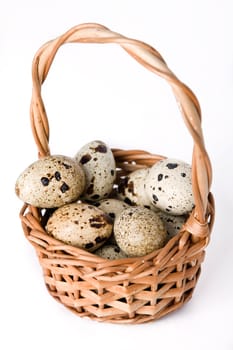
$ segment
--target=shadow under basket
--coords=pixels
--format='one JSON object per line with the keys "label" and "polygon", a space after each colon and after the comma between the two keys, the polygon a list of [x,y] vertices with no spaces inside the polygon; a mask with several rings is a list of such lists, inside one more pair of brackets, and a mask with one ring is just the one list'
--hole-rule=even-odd
{"label": "shadow under basket", "polygon": [[[35,56],[32,69],[33,87],[31,106],[31,124],[34,137],[39,153],[39,159],[50,154],[49,145],[49,125],[41,94],[41,87],[49,71],[51,65],[59,47],[65,43],[116,43],[120,45],[135,59],[149,70],[167,80],[171,86],[178,103],[186,125],[192,136],[194,142],[192,162],[192,183],[195,206],[189,217],[178,234],[167,242],[163,248],[142,257],[107,260],[86,251],[63,243],[49,236],[44,229],[46,221],[52,210],[41,209],[25,204],[19,213],[25,235],[36,251],[41,266],[43,270],[44,280],[49,292],[55,299],[80,316],[87,317],[100,321],[119,323],[142,323],[157,319],[179,308],[190,299],[198,280],[205,255],[204,250],[208,243],[214,220],[214,200],[210,190],[212,173],[210,161],[205,148],[201,125],[201,112],[197,98],[189,88],[177,79],[167,66],[161,55],[150,46],[138,40],[127,38],[99,24],[86,23],[76,26],[57,38],[48,42],[39,49]],[[116,182],[116,187],[120,176],[124,176],[137,169],[151,166],[164,157],[158,156],[145,151],[112,149],[116,161],[118,174]]]}

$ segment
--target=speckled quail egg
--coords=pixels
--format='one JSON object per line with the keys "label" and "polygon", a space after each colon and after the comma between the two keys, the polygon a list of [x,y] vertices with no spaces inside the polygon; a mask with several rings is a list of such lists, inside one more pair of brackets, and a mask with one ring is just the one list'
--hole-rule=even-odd
{"label": "speckled quail egg", "polygon": [[117,244],[124,253],[131,257],[138,256],[142,256],[148,254],[157,249],[162,248],[165,244],[167,240],[167,234],[164,225],[162,221],[157,214],[157,213],[147,208],[136,206],[124,210],[116,219],[114,225],[114,233]]}
{"label": "speckled quail egg", "polygon": [[146,181],[146,190],[152,204],[161,210],[174,215],[182,215],[191,211],[194,206],[194,202],[192,190],[191,173],[191,166],[188,164],[182,161],[174,159],[165,159],[155,163],[150,169]]}
{"label": "speckled quail egg", "polygon": [[187,219],[187,215],[180,215],[178,216],[172,215],[162,211],[159,211],[158,214],[162,221],[163,221],[165,228],[167,232],[167,236],[168,240],[175,236],[180,230],[186,221]]}
{"label": "speckled quail egg", "polygon": [[113,219],[114,219],[125,209],[129,208],[129,205],[122,201],[118,199],[112,198],[108,198],[110,199],[104,199],[94,204],[98,207],[98,208],[102,210],[106,213]]}
{"label": "speckled quail egg", "polygon": [[99,200],[108,197],[112,191],[114,182],[116,177],[116,166],[114,157],[111,150],[104,142],[100,141],[93,141],[83,146],[75,156],[76,161],[80,163],[83,167],[86,174],[86,188],[83,196],[86,200],[93,201]]}
{"label": "speckled quail egg", "polygon": [[110,236],[112,231],[112,219],[101,210],[91,205],[84,203],[73,203],[62,206],[54,211],[54,212],[48,220],[46,228],[48,234],[63,242],[89,251],[93,251],[100,247]]}
{"label": "speckled quail egg", "polygon": [[149,168],[141,168],[143,169],[138,169],[132,172],[127,176],[121,178],[120,181],[118,188],[118,195],[120,199],[131,205],[135,205],[142,206],[146,207],[150,209],[154,208],[145,190],[145,183],[149,170]]}
{"label": "speckled quail egg", "polygon": [[106,259],[113,260],[125,258],[127,258],[127,255],[116,245],[110,244],[106,244],[96,250],[95,253],[97,255],[101,257]]}
{"label": "speckled quail egg", "polygon": [[27,203],[40,208],[50,208],[59,207],[67,203],[69,203],[77,199],[82,193],[85,187],[85,174],[81,165],[69,157],[61,155],[56,155],[52,156],[48,156],[40,159],[33,163],[21,173],[16,182],[15,189],[16,193],[20,199]]}

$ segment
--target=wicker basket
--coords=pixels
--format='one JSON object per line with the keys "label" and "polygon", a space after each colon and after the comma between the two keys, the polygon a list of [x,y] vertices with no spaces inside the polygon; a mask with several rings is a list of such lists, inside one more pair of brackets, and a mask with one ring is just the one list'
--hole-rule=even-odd
{"label": "wicker basket", "polygon": [[[119,323],[141,323],[157,319],[179,308],[190,299],[198,279],[205,254],[204,250],[208,243],[214,219],[214,204],[213,195],[209,192],[211,181],[211,166],[208,155],[205,149],[201,125],[201,113],[198,101],[192,91],[185,85],[170,71],[161,55],[152,47],[140,41],[131,39],[114,32],[99,24],[81,24],[71,29],[59,37],[43,45],[36,54],[33,62],[32,71],[33,87],[30,114],[32,130],[40,158],[50,154],[48,142],[49,138],[49,127],[45,109],[41,95],[41,87],[46,78],[54,58],[60,46],[66,43],[117,43],[136,60],[149,70],[167,80],[171,87],[176,98],[186,125],[192,136],[194,142],[192,164],[192,182],[195,205],[194,209],[181,231],[161,249],[143,257],[131,258],[110,261],[78,248],[67,245],[47,235],[43,225],[50,212],[25,204],[20,213],[20,217],[25,235],[36,251],[41,266],[43,270],[44,280],[49,292],[55,299],[80,316],[88,317],[100,321]],[[114,156],[121,175],[145,166],[151,166],[162,157],[145,151],[113,149]]]}

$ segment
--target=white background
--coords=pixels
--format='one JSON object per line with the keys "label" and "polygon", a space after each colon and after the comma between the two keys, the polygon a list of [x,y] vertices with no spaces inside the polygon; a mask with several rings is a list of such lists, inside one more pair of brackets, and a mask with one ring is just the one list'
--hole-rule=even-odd
{"label": "white background", "polygon": [[[0,349],[7,349],[137,349],[219,349],[228,350],[233,349],[232,315],[233,307],[233,243],[232,220],[233,125],[232,121],[233,65],[233,40],[232,1],[222,0],[190,0],[146,0],[142,1],[118,0],[83,1],[79,0],[51,1],[8,0],[0,3],[0,74],[1,166],[1,269],[0,310],[1,325]],[[22,204],[14,192],[15,181],[20,172],[37,158],[37,152],[31,133],[29,118],[29,109],[31,90],[31,62],[35,53],[43,43],[61,34],[73,26],[83,22],[98,22],[119,33],[145,41],[155,47],[163,56],[174,73],[195,92],[201,104],[203,115],[203,128],[207,149],[212,161],[214,178],[212,188],[216,201],[216,220],[212,236],[202,268],[202,273],[191,301],[178,311],[156,322],[134,326],[103,324],[76,316],[51,298],[44,285],[41,270],[34,251],[24,237],[18,216]],[[192,141],[184,125],[168,85],[142,67],[118,47],[111,45],[78,45],[66,46],[59,51],[43,89],[43,95],[51,127],[51,152],[73,156],[83,144],[94,139],[101,139],[112,147],[135,148],[191,161]]]}

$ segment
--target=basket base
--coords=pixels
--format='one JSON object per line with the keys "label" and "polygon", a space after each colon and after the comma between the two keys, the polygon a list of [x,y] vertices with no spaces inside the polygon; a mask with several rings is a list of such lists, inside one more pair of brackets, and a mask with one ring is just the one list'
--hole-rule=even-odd
{"label": "basket base", "polygon": [[[53,298],[64,306],[72,312],[81,317],[88,318],[99,322],[103,322],[119,324],[140,324],[158,320],[163,317],[179,309],[191,299],[197,282],[200,275],[201,269],[200,266],[194,279],[188,282],[186,286],[186,291],[183,293],[182,298],[176,298],[172,297],[158,300],[156,304],[152,307],[151,305],[147,307],[147,311],[145,306],[130,314],[112,308],[107,305],[105,305],[100,308],[97,304],[84,307],[77,307],[71,306],[67,303],[68,297],[60,295],[60,292],[57,292],[51,289],[49,285],[46,285],[48,291]],[[78,301],[74,300],[74,304]],[[124,301],[120,301],[121,303]]]}

